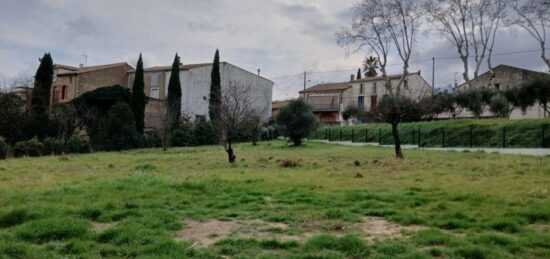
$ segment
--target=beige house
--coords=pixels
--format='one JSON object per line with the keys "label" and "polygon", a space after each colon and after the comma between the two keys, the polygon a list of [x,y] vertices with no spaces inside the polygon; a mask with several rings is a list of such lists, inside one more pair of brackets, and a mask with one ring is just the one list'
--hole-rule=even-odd
{"label": "beige house", "polygon": [[[346,123],[343,119],[342,114],[348,105],[355,105],[367,111],[374,109],[382,96],[386,94],[385,84],[383,77],[369,77],[357,80],[351,74],[351,80],[347,82],[331,83],[318,84],[299,92],[301,97],[305,98],[306,101],[312,105],[314,112],[321,121],[326,124],[337,124]],[[420,72],[410,73],[406,79],[402,87],[402,93],[412,98],[420,98],[431,93],[431,86],[421,77]],[[389,77],[393,86],[397,85],[402,75],[390,75]]]}
{"label": "beige house", "polygon": [[[512,66],[502,64],[493,68],[494,76],[491,83],[491,73],[488,71],[479,75],[479,76],[471,80],[473,87],[481,88],[482,87],[492,88],[497,91],[504,90],[521,85],[523,83],[533,77],[540,75],[546,75],[548,74]],[[510,116],[510,119],[535,119],[546,118],[543,109],[538,105],[528,108],[524,114],[520,109],[515,109]],[[458,116],[463,117],[473,117],[470,111],[464,111]],[[482,115],[487,117],[494,116],[488,110]],[[457,87],[457,89],[463,89],[467,87],[466,82]]]}
{"label": "beige house", "polygon": [[86,92],[94,90],[98,88],[109,86],[118,85],[125,87],[128,85],[127,71],[134,69],[125,62],[122,63],[119,63],[85,67],[84,66],[76,67],[58,64],[54,64],[54,76],[50,93],[50,103],[53,104],[60,102],[67,102],[81,95]]}

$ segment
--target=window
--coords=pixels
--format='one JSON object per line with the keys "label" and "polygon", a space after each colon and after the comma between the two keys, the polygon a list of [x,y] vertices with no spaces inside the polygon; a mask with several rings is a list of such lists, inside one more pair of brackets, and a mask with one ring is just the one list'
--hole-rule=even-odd
{"label": "window", "polygon": [[364,84],[362,83],[361,82],[359,92],[360,94],[364,94]]}
{"label": "window", "polygon": [[408,79],[404,80],[404,88],[407,89],[408,89]]}
{"label": "window", "polygon": [[359,96],[357,102],[358,107],[364,107],[364,96]]}
{"label": "window", "polygon": [[159,99],[159,88],[157,87],[152,87],[150,91],[150,97],[153,98]]}
{"label": "window", "polygon": [[495,84],[495,89],[496,91],[500,91],[501,90],[500,85],[500,83],[496,83],[498,84]]}
{"label": "window", "polygon": [[54,70],[53,77],[54,82],[57,78],[57,70]]}
{"label": "window", "polygon": [[156,73],[152,73],[151,76],[151,86],[157,86],[158,82],[158,74]]}

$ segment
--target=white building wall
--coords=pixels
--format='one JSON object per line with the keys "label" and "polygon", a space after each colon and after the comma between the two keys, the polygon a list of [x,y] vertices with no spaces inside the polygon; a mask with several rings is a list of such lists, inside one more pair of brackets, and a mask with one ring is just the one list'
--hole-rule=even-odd
{"label": "white building wall", "polygon": [[[180,79],[182,90],[182,114],[190,116],[193,121],[197,116],[203,116],[209,120],[208,109],[209,103],[210,87],[212,66],[208,65],[188,70],[180,70]],[[223,89],[228,87],[230,82],[245,86],[250,85],[251,90],[248,94],[247,98],[252,98],[258,107],[264,107],[263,121],[267,121],[271,116],[272,94],[273,82],[264,78],[260,77],[255,74],[228,63],[220,62],[221,85],[223,94]],[[167,96],[168,86],[170,76],[170,72],[165,74],[165,96]]]}

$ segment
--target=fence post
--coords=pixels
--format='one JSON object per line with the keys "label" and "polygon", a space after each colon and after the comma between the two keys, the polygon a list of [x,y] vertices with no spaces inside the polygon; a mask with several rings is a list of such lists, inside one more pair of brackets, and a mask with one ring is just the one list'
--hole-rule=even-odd
{"label": "fence post", "polygon": [[379,128],[379,145],[382,145],[382,130],[383,129]]}
{"label": "fence post", "polygon": [[330,143],[331,139],[331,128],[328,128],[328,140]]}
{"label": "fence post", "polygon": [[506,128],[507,127],[503,126],[502,133],[502,147],[505,148],[506,148]]}
{"label": "fence post", "polygon": [[342,141],[342,127],[340,127],[339,141]]}
{"label": "fence post", "polygon": [[473,146],[473,125],[470,125],[469,132],[469,147],[472,148]]}
{"label": "fence post", "polygon": [[418,147],[422,147],[421,142],[421,130],[419,129],[417,129],[418,139],[417,138],[418,146]]}
{"label": "fence post", "polygon": [[353,144],[354,140],[354,128],[352,128],[351,133],[351,141]]}
{"label": "fence post", "polygon": [[415,136],[416,138],[415,134],[416,136],[415,129],[412,129],[412,145],[416,144],[415,143]]}
{"label": "fence post", "polygon": [[365,128],[365,143],[368,143],[368,130],[369,129]]}
{"label": "fence post", "polygon": [[442,147],[445,147],[445,133],[444,128],[441,128],[442,136]]}

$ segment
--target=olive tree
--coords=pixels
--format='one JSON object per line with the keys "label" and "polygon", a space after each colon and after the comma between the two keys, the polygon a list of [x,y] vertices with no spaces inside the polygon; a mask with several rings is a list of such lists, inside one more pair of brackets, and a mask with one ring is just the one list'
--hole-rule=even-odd
{"label": "olive tree", "polygon": [[298,146],[302,144],[303,139],[309,136],[317,127],[317,121],[311,107],[303,98],[301,98],[291,101],[284,107],[280,110],[276,120],[279,125],[283,127],[283,134],[293,142],[294,146]]}

